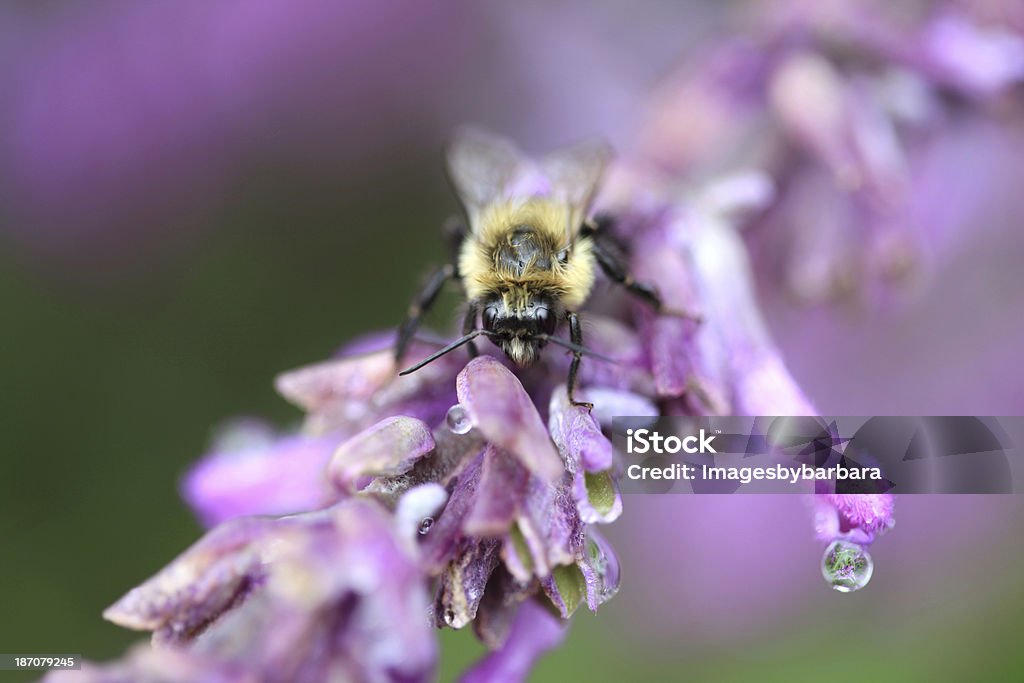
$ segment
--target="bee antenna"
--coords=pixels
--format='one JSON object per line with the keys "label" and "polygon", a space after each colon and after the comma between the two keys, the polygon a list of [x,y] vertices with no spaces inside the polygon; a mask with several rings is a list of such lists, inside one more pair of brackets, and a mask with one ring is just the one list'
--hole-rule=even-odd
{"label": "bee antenna", "polygon": [[400,372],[399,375],[404,376],[412,373],[466,344],[482,334],[489,334],[488,330],[478,329],[471,332],[456,340],[414,365]]}
{"label": "bee antenna", "polygon": [[605,361],[609,363],[618,365],[619,361],[615,359],[558,337],[546,334],[539,334],[537,338],[550,342],[577,353]]}

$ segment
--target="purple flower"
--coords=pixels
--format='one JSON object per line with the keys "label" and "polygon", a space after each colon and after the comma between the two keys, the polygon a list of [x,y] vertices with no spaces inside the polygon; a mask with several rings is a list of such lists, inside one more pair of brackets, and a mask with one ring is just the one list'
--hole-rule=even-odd
{"label": "purple flower", "polygon": [[[618,217],[617,234],[631,251],[631,269],[653,282],[672,315],[659,315],[599,284],[584,313],[588,347],[616,361],[584,360],[578,395],[596,405],[592,413],[571,404],[565,388],[569,356],[550,347],[535,367],[513,371],[506,360],[484,355],[466,363],[451,353],[408,377],[397,378],[389,333],[348,346],[338,357],[279,376],[277,390],[306,413],[301,429],[281,435],[262,425],[244,423],[220,439],[184,481],[184,496],[212,530],[182,556],[112,606],[105,616],[126,627],[153,632],[156,647],[136,649],[118,664],[85,669],[86,680],[431,680],[436,669],[435,627],[471,628],[490,651],[464,678],[470,682],[523,680],[536,659],[563,639],[568,620],[582,605],[596,612],[620,587],[619,559],[596,525],[612,523],[624,512],[608,435],[612,415],[703,414],[814,415],[816,410],[789,373],[757,306],[752,269],[738,225],[751,217],[746,239],[759,267],[771,269],[801,300],[818,302],[904,277],[925,257],[952,241],[951,215],[978,200],[977,178],[948,202],[949,187],[961,190],[962,159],[936,153],[939,144],[996,120],[1024,77],[1024,23],[1019,12],[992,23],[968,2],[920,3],[902,18],[880,2],[820,3],[792,0],[764,15],[750,34],[722,42],[672,80],[656,103],[634,156],[615,168],[598,204]],[[816,538],[827,544],[822,570],[839,590],[857,590],[871,577],[869,545],[895,525],[893,496],[823,494],[812,498]],[[59,120],[45,118],[18,138],[10,172],[32,209],[77,167],[44,181],[47,164],[45,129],[76,139]],[[223,120],[174,126],[157,144],[186,140],[171,164],[182,169]],[[52,96],[26,85],[12,114],[19,121]],[[116,147],[95,181],[108,194],[110,170],[134,166]],[[42,83],[64,82],[61,54],[42,61]],[[57,223],[86,200],[74,197],[51,216]],[[542,173],[522,179],[530,193],[549,187]],[[407,359],[425,358],[435,347],[417,340]],[[202,178],[179,192],[199,193],[211,180]],[[106,122],[84,137],[101,139],[109,132]],[[744,524],[745,508],[731,513]]]}
{"label": "purple flower", "polygon": [[325,467],[338,442],[336,437],[317,437],[298,434],[279,437],[268,425],[256,420],[240,420],[227,425],[216,439],[210,453],[191,470],[182,485],[182,495],[197,513],[204,524],[211,527],[223,521],[245,515],[268,514],[286,514],[310,510],[325,506],[339,497],[328,480]]}
{"label": "purple flower", "polygon": [[688,61],[655,100],[641,140],[641,161],[675,176],[728,166],[764,168],[778,189],[778,196],[747,234],[761,269],[797,299],[814,304],[845,297],[877,297],[888,292],[887,284],[921,276],[951,235],[943,231],[949,220],[935,221],[918,207],[948,204],[949,197],[960,197],[963,180],[962,164],[948,164],[936,192],[930,151],[952,136],[961,136],[966,121],[988,119],[1016,96],[1014,88],[1024,80],[1024,38],[1017,15],[984,16],[978,3],[924,2],[898,14],[889,4],[870,1],[831,3],[792,0],[755,15],[748,32],[716,44],[696,63]]}
{"label": "purple flower", "polygon": [[[757,310],[746,256],[734,223],[772,195],[762,176],[734,177],[704,186],[682,203],[666,193],[643,202],[605,202],[621,218],[618,236],[631,246],[633,266],[659,288],[667,311],[658,316],[645,303],[602,295],[600,284],[586,315],[588,347],[615,362],[586,358],[577,391],[596,406],[593,413],[569,400],[566,389],[569,355],[551,347],[533,367],[512,372],[506,360],[482,355],[466,363],[450,353],[410,376],[398,377],[388,338],[375,336],[346,347],[338,357],[279,376],[277,389],[307,413],[300,431],[281,437],[261,425],[246,422],[225,434],[185,480],[185,496],[205,521],[217,525],[191,549],[107,610],[106,617],[128,628],[153,631],[155,645],[180,654],[163,672],[169,681],[190,680],[188,672],[206,662],[228,680],[319,681],[337,677],[373,681],[429,681],[437,664],[432,627],[471,628],[492,652],[467,674],[467,680],[517,681],[525,678],[534,660],[561,640],[567,622],[582,605],[595,612],[618,591],[621,573],[615,551],[596,526],[615,521],[624,512],[607,420],[614,414],[814,414],[810,403],[790,377]],[[97,681],[121,668],[144,673],[158,655],[139,653],[97,672]],[[618,182],[632,198],[643,179],[625,169]],[[408,351],[410,363],[431,353],[433,345],[417,340]]]}
{"label": "purple flower", "polygon": [[525,680],[539,655],[559,644],[564,637],[564,629],[557,619],[534,603],[526,602],[520,608],[510,629],[509,636],[504,644],[477,664],[462,677],[461,683],[490,683],[496,681],[512,681]]}
{"label": "purple flower", "polygon": [[894,497],[890,494],[821,494],[814,497],[815,529],[818,539],[828,542],[822,558],[822,574],[826,581],[833,589],[844,593],[859,590],[868,584],[873,574],[873,561],[867,548],[877,536],[889,530],[894,524]]}
{"label": "purple flower", "polygon": [[[153,577],[127,594],[105,612],[105,617],[125,627],[154,631],[154,647],[108,667],[87,668],[88,680],[255,681],[301,683],[341,679],[375,681],[432,681],[437,648],[426,616],[429,600],[417,560],[414,530],[404,528],[380,503],[367,499],[351,499],[319,512],[279,518],[242,518],[222,524]],[[437,504],[438,497],[429,488],[407,494],[415,501]],[[79,680],[73,674],[53,674],[49,680]]]}
{"label": "purple flower", "polygon": [[814,497],[815,520],[815,531],[819,540],[829,542],[840,540],[852,542],[861,545],[869,545],[880,535],[894,527],[894,496],[890,494],[821,494]]}
{"label": "purple flower", "polygon": [[[432,372],[446,377],[469,424],[452,428],[442,414],[452,391],[395,392],[395,379],[376,374],[386,350],[342,359],[282,376],[279,384],[311,408],[311,424],[336,435],[370,422],[370,413],[345,409],[360,399],[377,408],[377,416],[418,406],[435,416],[436,428],[408,414],[384,417],[336,444],[338,437],[294,436],[278,439],[262,426],[243,422],[219,440],[217,454],[201,462],[186,480],[186,494],[206,521],[223,521],[173,563],[110,607],[104,616],[125,627],[153,631],[155,644],[189,653],[164,671],[167,680],[189,680],[187,671],[212,660],[227,673],[267,680],[326,681],[330,671],[346,671],[365,680],[425,680],[434,667],[432,624],[459,628],[472,623],[480,637],[496,650],[491,667],[522,669],[554,636],[522,642],[525,621],[536,621],[542,599],[553,613],[567,619],[583,603],[594,611],[618,589],[618,563],[608,543],[587,524],[612,521],[621,512],[621,500],[611,474],[611,446],[593,417],[567,400],[564,387],[553,396],[547,410],[552,432],[518,378],[493,357],[479,357],[453,376],[454,363],[437,363]],[[140,654],[108,669],[96,669],[97,681],[117,670],[145,671],[154,656]],[[304,506],[313,511],[281,517],[242,515]],[[275,478],[294,491],[267,501]],[[409,378],[413,389],[422,385],[422,378]],[[421,401],[437,393],[442,403]]]}

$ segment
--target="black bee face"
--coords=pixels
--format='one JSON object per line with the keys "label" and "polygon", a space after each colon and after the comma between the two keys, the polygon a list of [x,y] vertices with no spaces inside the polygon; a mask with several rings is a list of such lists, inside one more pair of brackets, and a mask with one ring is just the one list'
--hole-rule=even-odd
{"label": "black bee face", "polygon": [[557,326],[558,316],[554,304],[542,299],[527,299],[522,306],[510,310],[502,298],[494,298],[483,307],[483,328],[491,333],[490,337],[516,365],[525,366],[533,365],[547,341],[547,336],[553,334]]}

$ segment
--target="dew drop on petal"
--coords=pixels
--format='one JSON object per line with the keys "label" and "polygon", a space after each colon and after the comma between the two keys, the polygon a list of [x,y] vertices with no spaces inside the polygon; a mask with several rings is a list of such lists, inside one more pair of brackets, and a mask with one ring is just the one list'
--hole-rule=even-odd
{"label": "dew drop on petal", "polygon": [[429,532],[432,527],[434,523],[434,517],[427,517],[423,518],[418,527],[418,533],[421,535],[425,535]]}
{"label": "dew drop on petal", "polygon": [[456,434],[466,434],[473,428],[473,424],[468,412],[461,404],[455,404],[449,408],[446,417],[446,424],[451,431]]}
{"label": "dew drop on petal", "polygon": [[618,560],[605,539],[594,534],[588,534],[586,540],[587,559],[597,575],[599,581],[598,592],[599,602],[603,603],[613,597],[618,591],[620,584],[620,569]]}
{"label": "dew drop on petal", "polygon": [[825,551],[822,560],[822,573],[826,581],[831,585],[833,589],[844,593],[856,591],[867,585],[873,575],[873,562],[871,556],[865,548],[858,544],[842,540],[837,540],[830,544]]}

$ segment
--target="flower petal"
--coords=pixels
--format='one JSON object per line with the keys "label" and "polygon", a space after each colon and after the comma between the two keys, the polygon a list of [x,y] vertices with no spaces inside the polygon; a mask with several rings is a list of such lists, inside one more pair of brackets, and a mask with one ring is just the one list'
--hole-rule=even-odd
{"label": "flower petal", "polygon": [[365,478],[371,476],[397,476],[410,470],[416,461],[434,450],[435,444],[430,428],[422,421],[409,417],[392,417],[384,420],[352,437],[340,445],[331,459],[327,469],[327,476],[339,491],[351,493],[361,488]]}
{"label": "flower petal", "polygon": [[227,522],[210,532],[160,572],[124,596],[103,613],[105,618],[121,626],[137,630],[161,630],[174,639],[187,639],[199,632],[265,578],[264,549],[258,542],[282,523],[278,520],[267,518],[243,518]]}
{"label": "flower petal", "polygon": [[414,547],[404,541],[387,509],[370,499],[353,498],[321,513],[293,517],[260,542],[265,548],[266,577],[259,591],[221,617],[195,640],[192,650],[233,662],[256,676],[257,680],[312,683],[331,679],[426,681],[434,678],[437,647],[428,619],[429,601]]}
{"label": "flower petal", "polygon": [[579,567],[575,564],[558,566],[554,568],[550,576],[542,580],[541,584],[545,593],[564,619],[569,619],[575,612],[587,599],[587,585],[585,577]]}
{"label": "flower petal", "polygon": [[573,563],[580,553],[583,542],[583,527],[574,499],[565,486],[556,487],[535,478],[531,478],[525,506],[517,521],[517,528],[522,540],[512,536],[506,540],[506,545],[511,545],[503,555],[511,557],[513,562],[506,561],[506,565],[512,574],[518,578],[523,579],[519,572],[526,566],[521,551],[526,548],[533,574],[541,578],[549,576],[554,567]]}
{"label": "flower petal", "polygon": [[537,660],[544,653],[560,644],[565,634],[564,625],[543,607],[531,599],[521,605],[505,644],[498,650],[488,655],[474,666],[460,679],[461,683],[517,683],[525,680]]}
{"label": "flower petal", "polygon": [[[656,315],[647,308],[640,309],[641,326],[648,344],[649,361],[654,379],[656,394],[661,397],[681,396],[687,389],[689,379],[693,372],[694,359],[697,349],[694,337],[699,325],[694,319],[665,315]],[[645,234],[638,238],[634,256],[634,268],[657,286],[666,308],[676,311],[692,313],[698,312],[695,284],[692,278],[692,268],[683,252],[671,243],[667,216],[659,216]]]}
{"label": "flower petal", "polygon": [[[890,529],[894,524],[894,496],[890,494],[824,494],[819,498],[824,498],[838,513],[837,528],[838,535],[830,540],[841,538],[862,543],[870,543],[879,535]],[[856,537],[846,537],[852,533]]]}
{"label": "flower petal", "polygon": [[469,466],[485,445],[479,435],[472,431],[466,434],[455,434],[443,426],[433,432],[435,447],[434,451],[416,461],[408,472],[394,476],[383,476],[375,478],[363,491],[376,497],[390,507],[394,507],[403,493],[412,487],[422,484],[434,483],[449,487]]}
{"label": "flower petal", "polygon": [[[695,335],[699,352],[695,354],[697,372],[708,388],[714,388],[712,404],[731,407],[731,413],[739,415],[813,415],[817,412],[787,370],[772,339],[758,307],[754,290],[753,277],[744,243],[733,226],[715,216],[704,216],[697,220],[673,222],[677,239],[685,244],[692,257],[693,271],[706,315]],[[720,388],[728,392],[729,396],[721,396]]]}
{"label": "flower petal", "polygon": [[552,438],[559,449],[570,471],[575,470],[575,464],[579,463],[587,472],[595,472],[609,469],[612,464],[612,444],[603,434],[597,421],[586,408],[569,404],[566,388],[558,388],[552,394],[549,411],[549,430]]}
{"label": "flower petal", "polygon": [[591,473],[582,471],[575,473],[573,480],[573,494],[581,520],[587,524],[607,524],[613,522],[621,515],[623,507],[622,500],[618,485],[609,471]]}
{"label": "flower petal", "polygon": [[1024,39],[1003,28],[983,28],[952,12],[947,12],[935,19],[924,31],[921,42],[921,66],[934,77],[957,88],[967,95],[980,98],[989,97],[1024,79]]}
{"label": "flower petal", "polygon": [[318,363],[281,374],[275,379],[275,385],[279,393],[294,404],[308,412],[315,412],[338,400],[367,399],[395,378],[395,364],[392,356],[386,349],[363,355]]}
{"label": "flower petal", "polygon": [[430,519],[442,509],[448,498],[447,491],[439,483],[425,483],[410,488],[399,497],[395,512],[395,525],[397,533],[411,543],[415,541],[417,535],[428,532],[432,523],[425,528],[424,521]]}
{"label": "flower petal", "polygon": [[437,626],[447,626],[458,629],[470,623],[476,616],[477,610],[492,572],[498,566],[500,541],[496,539],[488,539],[476,540],[466,539],[461,545],[460,551],[440,576],[435,607],[435,619]]}
{"label": "flower petal", "polygon": [[654,377],[658,396],[669,397],[682,395],[687,390],[688,380],[693,372],[692,362],[685,343],[692,338],[696,325],[693,321],[659,316],[653,318],[648,326],[652,372]]}
{"label": "flower petal", "polygon": [[[280,394],[307,412],[305,428],[309,433],[318,434],[332,432],[354,433],[385,417],[400,415],[416,417],[432,424],[441,420],[450,405],[455,402],[451,381],[458,369],[455,358],[443,358],[406,377],[399,377],[392,350],[386,349],[357,356],[337,359],[305,367],[279,375],[274,384]],[[414,342],[408,354],[410,361],[426,355],[431,347]]]}
{"label": "flower petal", "polygon": [[658,409],[652,400],[643,395],[629,391],[603,387],[588,387],[583,394],[584,398],[594,405],[592,414],[603,429],[610,430],[612,426],[612,417],[617,416],[656,416],[660,414]]}
{"label": "flower petal", "polygon": [[458,476],[447,503],[430,529],[421,548],[422,561],[427,570],[435,575],[441,572],[456,554],[465,535],[463,528],[465,518],[476,501],[476,491],[479,485],[481,474],[483,454],[478,454]]}
{"label": "flower petal", "polygon": [[791,54],[775,69],[769,85],[769,99],[772,110],[787,133],[797,142],[829,168],[841,186],[849,188],[856,187],[863,181],[859,161],[849,139],[848,114],[850,103],[844,78],[825,57],[808,51]]}
{"label": "flower petal", "polygon": [[490,442],[508,451],[536,476],[546,481],[555,481],[564,473],[563,464],[533,403],[518,378],[492,357],[482,356],[472,360],[458,376],[457,383],[458,400],[469,413],[473,423]]}
{"label": "flower petal", "polygon": [[248,420],[231,424],[215,443],[213,450],[192,468],[182,482],[182,495],[207,527],[212,527],[231,518],[260,514],[288,514],[318,509],[335,501],[338,497],[324,475],[324,468],[338,441],[337,437],[277,436],[262,422]]}
{"label": "flower petal", "polygon": [[500,448],[489,445],[483,452],[481,475],[475,496],[475,502],[463,522],[463,529],[466,534],[476,536],[498,536],[504,534],[515,520],[525,500],[530,475],[522,464]]}
{"label": "flower petal", "polygon": [[534,580],[520,581],[511,575],[503,566],[499,565],[494,571],[488,584],[488,588],[478,607],[476,616],[473,622],[474,633],[490,650],[496,650],[506,642],[520,604],[532,596],[538,588]]}

